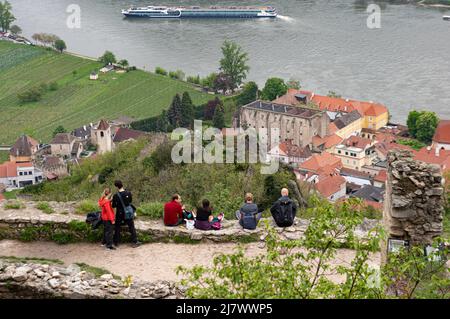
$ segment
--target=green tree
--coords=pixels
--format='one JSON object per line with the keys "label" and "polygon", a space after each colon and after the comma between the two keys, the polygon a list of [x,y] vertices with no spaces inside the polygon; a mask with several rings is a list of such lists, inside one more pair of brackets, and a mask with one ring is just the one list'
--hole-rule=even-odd
{"label": "green tree", "polygon": [[421,114],[422,113],[415,110],[414,110],[409,113],[407,121],[407,125],[409,130],[409,132],[412,137],[416,137],[417,133],[417,121]]}
{"label": "green tree", "polygon": [[59,39],[55,41],[54,44],[55,49],[62,53],[63,51],[67,49],[66,43],[63,40]]}
{"label": "green tree", "polygon": [[22,29],[17,25],[13,25],[12,27],[11,25],[10,31],[13,35],[17,36],[21,34],[22,33]]}
{"label": "green tree", "polygon": [[342,96],[338,94],[334,91],[329,91],[327,95],[328,97],[337,98],[341,98]]}
{"label": "green tree", "polygon": [[59,125],[53,132],[53,136],[54,138],[57,134],[62,133],[67,133],[67,130],[61,125]]}
{"label": "green tree", "polygon": [[421,114],[417,120],[416,125],[416,136],[418,140],[424,143],[430,143],[435,133],[435,131],[439,122],[439,118],[437,116],[434,112],[425,111],[421,113]]}
{"label": "green tree", "polygon": [[289,90],[290,89],[294,89],[299,90],[301,88],[300,81],[292,78],[290,79],[286,82],[286,84]]}
{"label": "green tree", "polygon": [[121,60],[117,63],[123,67],[123,68],[127,68],[129,66],[129,62],[125,59],[123,59]]}
{"label": "green tree", "polygon": [[192,128],[193,123],[194,119],[194,106],[191,98],[188,92],[184,92],[182,97],[181,104],[181,113],[182,115],[181,126],[187,128]]}
{"label": "green tree", "polygon": [[230,77],[231,83],[231,88],[232,92],[241,85],[243,80],[247,77],[247,73],[249,72],[250,68],[247,64],[249,60],[247,53],[242,51],[242,48],[234,42],[226,40],[223,44],[222,49],[223,57],[220,61],[220,70],[224,73]]}
{"label": "green tree", "polygon": [[258,96],[258,87],[256,83],[252,81],[245,84],[241,93],[237,98],[237,102],[239,106],[245,105],[250,103],[256,100]]}
{"label": "green tree", "polygon": [[168,111],[168,116],[169,122],[172,126],[173,128],[177,128],[181,126],[183,117],[182,110],[181,99],[179,95],[180,94],[176,94]]}
{"label": "green tree", "polygon": [[266,81],[265,86],[262,91],[262,96],[261,96],[263,100],[271,101],[276,99],[278,97],[283,95],[287,93],[288,88],[283,79],[279,78],[271,78]]}
{"label": "green tree", "polygon": [[0,0],[0,27],[3,32],[8,32],[8,29],[9,31],[11,25],[16,19],[12,13],[11,12],[12,8],[11,4],[7,1],[1,2]]}
{"label": "green tree", "polygon": [[105,53],[99,58],[99,62],[106,66],[107,65],[112,64],[117,62],[115,55],[110,51],[105,51]]}
{"label": "green tree", "polygon": [[222,103],[220,103],[215,109],[215,111],[213,119],[213,126],[216,128],[221,129],[225,127],[225,120],[224,107]]}

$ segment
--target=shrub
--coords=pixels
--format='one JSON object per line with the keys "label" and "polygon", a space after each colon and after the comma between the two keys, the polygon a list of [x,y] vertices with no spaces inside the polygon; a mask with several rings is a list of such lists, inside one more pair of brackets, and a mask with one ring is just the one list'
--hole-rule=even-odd
{"label": "shrub", "polygon": [[36,208],[42,211],[47,214],[51,214],[55,212],[53,208],[48,204],[50,203],[44,202],[39,202],[36,206]]}
{"label": "shrub", "polygon": [[51,240],[61,245],[62,245],[75,242],[75,238],[73,234],[60,231],[58,231],[51,235]]}
{"label": "shrub", "polygon": [[56,91],[58,88],[58,83],[56,82],[51,82],[48,87],[49,90],[52,91]]}
{"label": "shrub", "polygon": [[10,200],[9,202],[8,200],[4,206],[5,209],[20,209],[24,208],[24,206],[20,201],[14,200]]}
{"label": "shrub", "polygon": [[150,203],[145,203],[140,205],[137,209],[137,215],[140,216],[145,216],[149,217],[153,219],[162,219],[163,215],[164,208],[164,204],[157,202],[154,202]]}
{"label": "shrub", "polygon": [[198,75],[196,76],[188,76],[186,81],[190,83],[191,83],[195,84],[200,85],[200,76]]}
{"label": "shrub", "polygon": [[158,74],[165,76],[167,76],[167,74],[168,74],[166,70],[160,67],[156,67],[155,69],[155,73]]}
{"label": "shrub", "polygon": [[87,200],[85,200],[81,202],[80,203],[76,208],[76,214],[81,214],[81,215],[93,212],[99,211],[99,207],[97,203],[93,201]]}
{"label": "shrub", "polygon": [[185,75],[183,71],[179,70],[175,71],[170,71],[169,73],[169,77],[173,79],[184,80]]}
{"label": "shrub", "polygon": [[38,239],[38,235],[39,235],[38,229],[31,227],[27,227],[23,229],[20,232],[19,238],[21,241],[28,242],[34,241]]}
{"label": "shrub", "polygon": [[31,102],[36,102],[42,99],[42,91],[39,89],[41,88],[33,87],[17,95],[20,101],[20,102],[24,103]]}

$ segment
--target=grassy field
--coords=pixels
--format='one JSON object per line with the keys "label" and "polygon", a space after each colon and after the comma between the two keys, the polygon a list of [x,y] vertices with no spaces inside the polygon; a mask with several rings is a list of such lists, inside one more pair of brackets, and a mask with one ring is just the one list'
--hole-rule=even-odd
{"label": "grassy field", "polygon": [[9,152],[7,151],[0,151],[0,164],[1,164],[9,160]]}
{"label": "grassy field", "polygon": [[[0,40],[0,144],[12,144],[20,134],[26,133],[44,142],[49,141],[54,130],[58,125],[62,125],[69,130],[79,127],[87,123],[98,121],[102,118],[113,119],[123,115],[139,119],[145,118],[160,114],[162,110],[168,108],[173,97],[177,93],[189,92],[195,104],[202,104],[213,98],[209,95],[198,91],[187,83],[138,70],[123,74],[112,73],[105,75],[101,74],[98,81],[89,81],[89,75],[92,71],[101,69],[100,63],[94,61],[46,50],[44,48],[21,45]],[[43,83],[47,84],[55,81],[58,85],[58,90],[45,93],[39,102],[21,104],[16,94]]]}

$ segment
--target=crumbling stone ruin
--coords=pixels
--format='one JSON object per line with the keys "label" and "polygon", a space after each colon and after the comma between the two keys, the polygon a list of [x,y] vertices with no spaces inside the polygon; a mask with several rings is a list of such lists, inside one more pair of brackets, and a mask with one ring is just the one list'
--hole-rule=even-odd
{"label": "crumbling stone ruin", "polygon": [[388,238],[409,241],[409,245],[424,245],[431,244],[434,238],[440,236],[443,230],[444,198],[444,180],[439,166],[413,160],[411,152],[403,150],[396,150],[390,152],[388,156],[389,168],[386,189],[385,208],[383,216],[383,223],[387,232]]}

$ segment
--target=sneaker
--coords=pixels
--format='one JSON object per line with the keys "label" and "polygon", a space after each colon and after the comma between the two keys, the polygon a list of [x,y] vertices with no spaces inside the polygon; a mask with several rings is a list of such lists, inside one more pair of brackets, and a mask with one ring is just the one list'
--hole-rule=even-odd
{"label": "sneaker", "polygon": [[142,243],[141,242],[137,242],[132,244],[132,248],[136,248],[140,246],[141,246]]}
{"label": "sneaker", "polygon": [[101,247],[105,247],[106,244],[103,243],[102,242]]}
{"label": "sneaker", "polygon": [[219,222],[223,222],[225,219],[224,213],[220,213],[218,216],[218,218]]}
{"label": "sneaker", "polygon": [[113,246],[109,246],[111,247],[105,247],[109,250],[115,250],[117,249]]}

